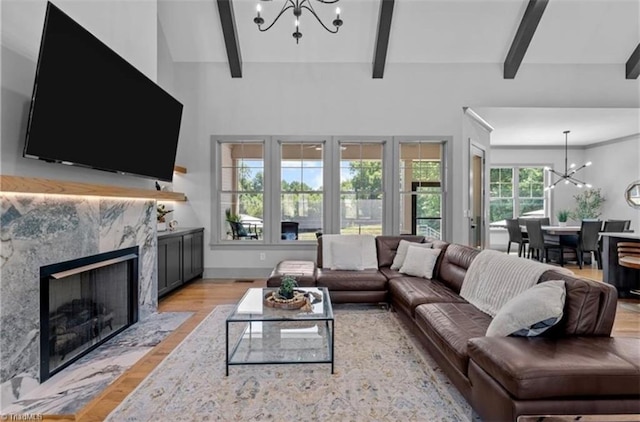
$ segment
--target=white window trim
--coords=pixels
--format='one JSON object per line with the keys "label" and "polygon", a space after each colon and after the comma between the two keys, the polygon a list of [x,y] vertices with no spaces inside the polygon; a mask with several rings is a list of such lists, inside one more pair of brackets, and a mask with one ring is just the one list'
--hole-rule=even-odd
{"label": "white window trim", "polygon": [[[490,166],[490,169],[499,168],[509,168],[513,169],[513,184],[512,188],[513,192],[513,214],[512,218],[518,218],[520,213],[519,196],[516,191],[518,189],[519,179],[519,174],[518,170],[521,168],[525,168],[540,167],[538,168],[552,167],[548,164],[538,164],[534,163],[532,164],[526,163],[528,164],[494,164]],[[552,196],[549,191],[543,191],[543,204],[545,215],[551,217],[552,206]],[[549,184],[549,175],[547,171],[543,171],[543,185],[546,186]],[[490,188],[489,191],[489,201],[492,199],[490,195]]]}

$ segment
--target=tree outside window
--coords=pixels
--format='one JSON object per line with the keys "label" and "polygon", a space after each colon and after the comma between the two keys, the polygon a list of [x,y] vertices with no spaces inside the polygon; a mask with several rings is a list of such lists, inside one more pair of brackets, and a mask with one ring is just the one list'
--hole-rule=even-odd
{"label": "tree outside window", "polygon": [[[284,143],[281,148],[281,218],[283,222],[281,226],[281,240],[315,240],[317,232],[321,232],[323,225],[323,204],[324,200],[323,183],[324,174],[323,169],[323,144],[301,143]],[[288,228],[297,227],[295,233]],[[298,223],[292,226],[288,222]]]}

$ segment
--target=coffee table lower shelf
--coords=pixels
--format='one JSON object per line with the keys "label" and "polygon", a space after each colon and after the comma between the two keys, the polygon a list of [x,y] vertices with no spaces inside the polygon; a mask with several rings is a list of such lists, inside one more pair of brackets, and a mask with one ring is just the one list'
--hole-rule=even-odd
{"label": "coffee table lower shelf", "polygon": [[[332,375],[334,372],[334,319],[324,320],[290,320],[232,321],[226,320],[226,375],[229,376],[229,367],[235,365],[299,364],[330,364]],[[232,348],[229,348],[234,336],[233,329],[234,324],[245,324],[244,328],[240,330],[236,329],[240,333]]]}

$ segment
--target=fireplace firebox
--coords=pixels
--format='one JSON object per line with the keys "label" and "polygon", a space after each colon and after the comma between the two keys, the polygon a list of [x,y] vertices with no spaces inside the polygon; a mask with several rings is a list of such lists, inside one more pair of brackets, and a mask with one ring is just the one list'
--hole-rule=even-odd
{"label": "fireplace firebox", "polygon": [[40,379],[41,383],[133,324],[138,321],[138,246],[127,248],[40,267],[40,329]]}

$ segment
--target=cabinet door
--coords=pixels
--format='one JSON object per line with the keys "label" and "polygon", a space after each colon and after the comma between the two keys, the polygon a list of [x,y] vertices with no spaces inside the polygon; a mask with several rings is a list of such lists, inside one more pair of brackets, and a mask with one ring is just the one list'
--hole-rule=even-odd
{"label": "cabinet door", "polygon": [[183,261],[184,281],[190,280],[195,276],[194,272],[193,257],[193,250],[194,234],[185,234],[183,237]]}
{"label": "cabinet door", "polygon": [[158,298],[164,294],[168,291],[167,276],[166,270],[167,252],[167,241],[158,240],[158,250],[157,254],[158,264]]}
{"label": "cabinet door", "polygon": [[158,296],[161,296],[183,283],[182,260],[182,237],[171,237],[158,240]]}
{"label": "cabinet door", "polygon": [[204,268],[203,261],[204,247],[203,230],[194,234],[193,249],[192,248],[193,270],[194,276],[202,276]]}

